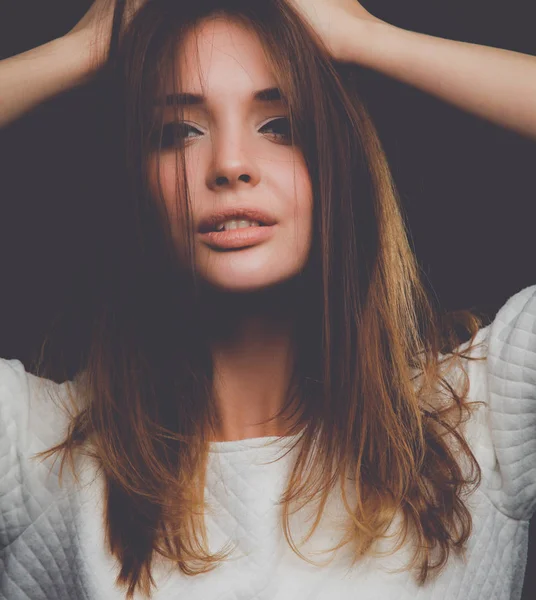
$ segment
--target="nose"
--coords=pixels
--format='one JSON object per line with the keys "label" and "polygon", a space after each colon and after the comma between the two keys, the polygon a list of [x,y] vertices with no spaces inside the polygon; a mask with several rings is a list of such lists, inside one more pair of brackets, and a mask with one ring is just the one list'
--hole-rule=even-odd
{"label": "nose", "polygon": [[232,189],[243,185],[254,186],[260,181],[259,169],[254,158],[255,152],[248,148],[245,140],[240,136],[231,134],[224,138],[223,136],[213,144],[213,158],[207,176],[207,186],[214,191],[226,189]]}

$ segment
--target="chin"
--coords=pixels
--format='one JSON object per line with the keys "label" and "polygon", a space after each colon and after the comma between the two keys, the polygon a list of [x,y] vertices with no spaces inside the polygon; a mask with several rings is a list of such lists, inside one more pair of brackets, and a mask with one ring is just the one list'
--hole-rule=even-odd
{"label": "chin", "polygon": [[253,273],[236,273],[228,276],[224,273],[200,273],[201,278],[209,286],[220,292],[229,293],[252,293],[266,290],[281,284],[291,279],[296,273],[292,272],[283,274],[270,274],[257,271]]}
{"label": "chin", "polygon": [[280,285],[294,278],[301,270],[302,265],[293,264],[286,267],[280,263],[276,265],[268,265],[258,266],[254,268],[250,265],[242,265],[239,269],[237,264],[232,268],[227,268],[223,265],[217,270],[213,264],[210,269],[200,269],[198,273],[203,282],[212,288],[220,292],[229,293],[249,293],[260,292]]}
{"label": "chin", "polygon": [[197,267],[201,280],[209,286],[221,292],[238,293],[258,292],[281,284],[295,277],[302,269],[307,260],[307,251],[290,253],[285,249],[279,252],[272,252],[260,251],[262,248],[252,248],[235,252],[213,253],[198,256]]}

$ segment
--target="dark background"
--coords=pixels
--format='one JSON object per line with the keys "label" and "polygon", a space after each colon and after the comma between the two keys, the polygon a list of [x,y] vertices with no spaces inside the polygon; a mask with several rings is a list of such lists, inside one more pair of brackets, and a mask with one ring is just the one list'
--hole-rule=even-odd
{"label": "dark background", "polygon": [[[536,197],[536,143],[464,113],[433,98],[373,72],[366,72],[367,90],[364,98],[380,133],[409,222],[415,249],[429,286],[445,309],[473,308],[481,312],[489,320],[512,294],[536,282],[534,255],[534,204]],[[99,192],[99,146],[106,137],[99,116],[101,98],[82,88],[52,100],[0,132],[0,257],[2,277],[0,291],[0,357],[19,359],[28,366],[38,350],[57,313],[74,305],[82,305],[98,234],[88,207]],[[532,1],[446,0],[365,0],[362,4],[376,16],[405,28],[442,37],[509,49],[536,55]],[[62,35],[73,26],[91,3],[87,0],[0,0],[0,59],[16,54]],[[533,522],[523,600],[536,599],[536,588],[529,578],[536,565],[536,518]]]}

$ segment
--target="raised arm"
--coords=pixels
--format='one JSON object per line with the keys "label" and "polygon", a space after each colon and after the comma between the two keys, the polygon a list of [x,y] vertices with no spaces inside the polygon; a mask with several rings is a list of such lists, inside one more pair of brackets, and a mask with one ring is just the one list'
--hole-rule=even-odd
{"label": "raised arm", "polygon": [[536,138],[536,57],[512,51],[445,39],[402,29],[375,18],[355,0],[289,0],[306,17],[336,59],[345,62],[355,62],[431,94],[466,111],[532,138]]}
{"label": "raised arm", "polygon": [[56,39],[36,48],[10,58],[0,61],[0,128],[15,120],[41,103],[62,92],[86,81],[90,75],[89,62],[84,55],[85,50],[80,38],[80,34],[69,35]]}
{"label": "raised arm", "polygon": [[[53,96],[90,80],[105,62],[108,55],[114,9],[117,0],[95,0],[88,11],[72,30],[63,36],[31,50],[7,59],[0,61],[0,127],[4,126]],[[146,0],[126,0],[123,23],[128,23]]]}

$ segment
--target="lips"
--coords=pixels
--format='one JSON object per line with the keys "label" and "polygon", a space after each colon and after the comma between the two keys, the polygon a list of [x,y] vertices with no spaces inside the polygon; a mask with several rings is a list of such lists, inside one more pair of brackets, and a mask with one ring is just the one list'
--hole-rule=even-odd
{"label": "lips", "polygon": [[[198,231],[201,234],[207,234],[212,232],[216,232],[216,227],[223,222],[231,220],[238,220],[255,221],[260,223],[261,227],[270,227],[277,223],[276,219],[264,211],[256,209],[240,208],[229,208],[214,213],[202,219],[199,224]],[[233,233],[231,232],[217,232],[220,233]],[[247,228],[248,231],[253,228]]]}
{"label": "lips", "polygon": [[223,251],[226,250],[235,250],[249,248],[257,245],[270,239],[274,235],[277,225],[268,226],[242,228],[224,231],[210,231],[206,233],[199,234],[200,240],[206,244],[210,249]]}

